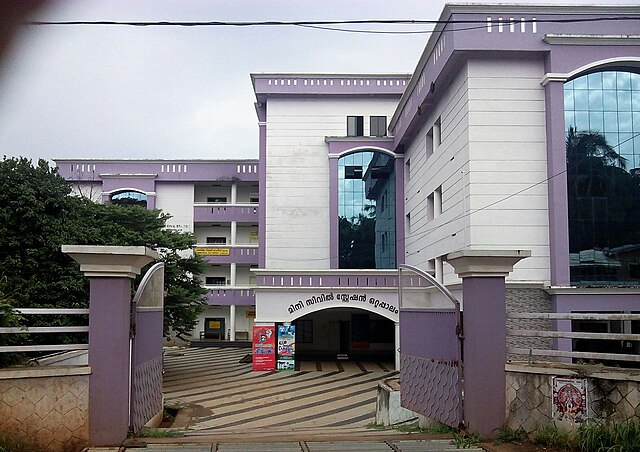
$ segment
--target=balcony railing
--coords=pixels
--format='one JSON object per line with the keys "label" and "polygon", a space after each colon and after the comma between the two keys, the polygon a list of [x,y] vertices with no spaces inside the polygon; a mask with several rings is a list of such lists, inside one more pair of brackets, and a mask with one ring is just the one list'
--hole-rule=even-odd
{"label": "balcony railing", "polygon": [[248,288],[237,288],[223,287],[217,288],[214,286],[206,286],[209,290],[207,294],[207,305],[255,305],[255,293],[254,289]]}
{"label": "balcony railing", "polygon": [[258,204],[242,204],[242,205],[202,203],[196,203],[194,206],[194,222],[227,222],[231,221],[250,222],[258,222]]}
{"label": "balcony railing", "polygon": [[206,262],[214,264],[228,264],[232,263],[241,264],[258,264],[258,245],[233,245],[197,244],[194,248],[194,252],[202,257]]}

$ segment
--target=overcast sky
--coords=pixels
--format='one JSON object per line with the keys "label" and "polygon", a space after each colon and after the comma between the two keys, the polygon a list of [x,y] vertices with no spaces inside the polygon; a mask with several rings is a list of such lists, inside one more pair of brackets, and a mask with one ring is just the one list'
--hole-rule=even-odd
{"label": "overcast sky", "polygon": [[[258,129],[253,104],[254,98],[249,74],[253,72],[287,72],[412,73],[429,34],[396,35],[347,33],[296,27],[189,27],[55,26],[26,26],[16,38],[11,50],[0,64],[0,155],[40,158],[136,158],[193,159],[258,158]],[[55,2],[37,13],[33,20],[202,21],[384,19],[437,19],[445,2],[441,0],[201,0],[67,0]],[[607,0],[602,2],[572,0],[571,3],[610,4]],[[396,29],[429,30],[425,26]],[[547,0],[543,3],[566,3]],[[634,1],[616,1],[628,4]]]}

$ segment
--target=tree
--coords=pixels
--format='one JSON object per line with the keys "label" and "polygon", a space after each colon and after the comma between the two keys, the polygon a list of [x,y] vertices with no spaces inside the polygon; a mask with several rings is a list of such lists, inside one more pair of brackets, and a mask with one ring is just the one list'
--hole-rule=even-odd
{"label": "tree", "polygon": [[[159,250],[165,263],[165,335],[173,331],[181,338],[193,327],[202,307],[202,299],[205,292],[197,276],[205,269],[201,257],[186,253],[195,243],[194,236],[164,229],[168,216],[157,210],[148,210],[135,206],[102,205],[80,197],[70,195],[70,185],[43,159],[33,166],[29,159],[5,158],[0,163],[0,266],[6,277],[5,290],[11,293],[16,306],[25,307],[86,307],[88,300],[88,283],[73,260],[60,252],[61,244],[116,245],[144,245]],[[52,321],[68,322],[68,318],[60,319]]]}
{"label": "tree", "polygon": [[636,177],[626,170],[627,159],[616,152],[615,148],[608,144],[605,137],[600,133],[589,131],[577,131],[572,127],[567,131],[566,144],[570,253],[577,253],[581,251],[612,249],[626,245],[640,245],[640,186]]}

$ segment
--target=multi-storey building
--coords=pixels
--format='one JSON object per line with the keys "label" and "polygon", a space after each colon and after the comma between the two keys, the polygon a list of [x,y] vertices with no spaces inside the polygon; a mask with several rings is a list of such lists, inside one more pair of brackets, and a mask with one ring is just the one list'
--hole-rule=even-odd
{"label": "multi-storey building", "polygon": [[72,183],[75,192],[101,202],[116,202],[124,200],[137,203],[151,209],[156,208],[171,215],[166,227],[179,231],[194,233],[197,243],[193,251],[207,262],[207,269],[201,277],[207,290],[207,305],[192,335],[193,339],[248,340],[255,315],[255,277],[250,270],[259,264],[259,186],[258,177],[259,165],[256,160],[199,161],[195,160],[125,160],[55,159],[59,173]]}
{"label": "multi-storey building", "polygon": [[[461,281],[447,262],[447,254],[462,250],[529,250],[532,256],[519,262],[507,280],[507,302],[534,310],[640,312],[639,208],[640,136],[640,51],[636,21],[611,18],[640,14],[639,7],[498,5],[447,5],[412,75],[294,74],[252,74],[259,128],[259,160],[242,162],[57,160],[62,175],[86,192],[97,187],[103,202],[130,190],[146,197],[147,206],[161,208],[174,216],[170,225],[196,233],[199,244],[195,251],[205,255],[211,266],[205,278],[210,289],[208,319],[234,339],[253,324],[246,317],[254,312],[256,325],[297,322],[297,346],[299,354],[393,354],[398,342],[397,266],[406,262],[430,272],[461,299]],[[633,322],[609,322],[594,328],[639,332]],[[595,326],[560,321],[559,329],[587,329]],[[558,338],[556,347],[569,350],[581,344]],[[602,140],[594,147],[574,147],[583,138]],[[444,299],[435,288],[428,303],[438,307]],[[637,344],[627,342],[620,351],[637,353]],[[207,321],[197,328],[206,333]]]}

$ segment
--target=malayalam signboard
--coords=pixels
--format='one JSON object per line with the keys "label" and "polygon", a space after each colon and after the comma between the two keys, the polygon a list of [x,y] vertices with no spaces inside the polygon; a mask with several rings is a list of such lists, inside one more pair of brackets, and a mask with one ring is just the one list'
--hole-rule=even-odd
{"label": "malayalam signboard", "polygon": [[286,325],[278,325],[277,350],[277,370],[295,370],[295,325]]}
{"label": "malayalam signboard", "polygon": [[253,351],[252,355],[253,359],[253,371],[272,371],[276,369],[276,335],[275,326],[253,326]]}
{"label": "malayalam signboard", "polygon": [[195,249],[196,255],[205,256],[230,256],[230,248],[205,248],[199,247]]}

